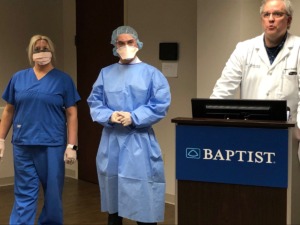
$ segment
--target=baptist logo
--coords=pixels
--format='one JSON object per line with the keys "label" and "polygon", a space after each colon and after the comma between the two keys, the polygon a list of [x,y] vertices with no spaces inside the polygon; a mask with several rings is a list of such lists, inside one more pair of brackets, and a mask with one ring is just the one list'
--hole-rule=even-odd
{"label": "baptist logo", "polygon": [[186,158],[193,159],[200,159],[201,153],[199,148],[186,148]]}
{"label": "baptist logo", "polygon": [[230,150],[224,149],[226,150],[216,149],[214,150],[206,148],[201,149],[197,148],[186,148],[186,158],[191,159],[213,160],[214,161],[225,161],[230,162],[234,161],[244,163],[244,162],[249,163],[256,163],[260,164],[262,163],[271,164],[276,163],[275,159],[276,157],[276,153],[274,152],[260,151],[238,150]]}

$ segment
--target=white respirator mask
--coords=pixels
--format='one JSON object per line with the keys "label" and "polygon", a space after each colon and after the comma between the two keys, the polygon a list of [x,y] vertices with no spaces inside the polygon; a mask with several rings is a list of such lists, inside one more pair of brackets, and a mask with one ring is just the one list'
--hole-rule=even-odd
{"label": "white respirator mask", "polygon": [[125,45],[125,46],[120,47],[116,50],[119,55],[120,56],[122,60],[130,60],[134,58],[136,54],[139,49],[137,47]]}
{"label": "white respirator mask", "polygon": [[51,52],[41,52],[37,53],[34,53],[33,56],[33,61],[40,65],[46,65],[50,63],[51,62],[52,54]]}

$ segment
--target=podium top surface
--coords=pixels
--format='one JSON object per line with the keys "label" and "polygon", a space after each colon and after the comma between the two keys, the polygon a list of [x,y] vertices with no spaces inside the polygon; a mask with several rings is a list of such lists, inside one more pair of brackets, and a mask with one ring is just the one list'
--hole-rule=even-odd
{"label": "podium top surface", "polygon": [[200,126],[198,125],[221,126],[225,126],[246,127],[255,127],[274,128],[287,128],[294,127],[296,123],[295,122],[285,121],[277,121],[255,120],[245,120],[227,119],[205,118],[199,118],[181,117],[177,117],[170,120],[172,121],[170,122],[175,123],[181,125],[193,125]]}

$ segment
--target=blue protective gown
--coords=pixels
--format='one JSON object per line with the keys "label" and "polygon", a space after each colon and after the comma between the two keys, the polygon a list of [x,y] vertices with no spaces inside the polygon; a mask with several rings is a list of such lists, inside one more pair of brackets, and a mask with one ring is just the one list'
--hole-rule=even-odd
{"label": "blue protective gown", "polygon": [[[165,181],[163,163],[160,147],[155,136],[152,126],[160,120],[166,115],[171,99],[170,90],[167,80],[161,72],[152,66],[142,62],[134,64],[121,64],[117,63],[102,69],[89,97],[88,102],[92,119],[104,126],[96,160],[101,194],[101,209],[110,213],[114,213],[118,212],[119,216],[142,222],[156,222],[163,221],[164,217],[165,193]],[[115,111],[126,111],[131,113],[133,124],[124,128],[121,124],[112,124],[109,122],[111,114]]]}
{"label": "blue protective gown", "polygon": [[15,109],[13,120],[13,135],[12,139],[14,155],[15,185],[14,188],[15,196],[15,200],[10,219],[10,224],[15,225],[23,225],[34,224],[37,206],[37,201],[40,183],[42,184],[44,191],[44,206],[38,221],[39,224],[63,224],[62,201],[62,192],[64,181],[64,173],[65,169],[64,160],[64,153],[66,146],[66,139],[67,133],[65,109],[74,105],[81,99],[70,76],[57,69],[53,69],[41,79],[37,80],[33,68],[24,70],[20,71],[13,75],[2,96],[5,101],[13,105]]}

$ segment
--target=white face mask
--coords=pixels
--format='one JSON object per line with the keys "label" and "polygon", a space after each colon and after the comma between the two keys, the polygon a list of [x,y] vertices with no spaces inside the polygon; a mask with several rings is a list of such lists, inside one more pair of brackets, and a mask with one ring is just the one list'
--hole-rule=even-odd
{"label": "white face mask", "polygon": [[41,52],[37,53],[34,53],[33,56],[33,61],[40,65],[46,65],[50,63],[51,62],[52,54],[51,52]]}
{"label": "white face mask", "polygon": [[118,53],[122,60],[130,60],[134,58],[136,54],[139,49],[137,47],[125,45],[126,46],[121,47],[117,49],[117,53]]}

